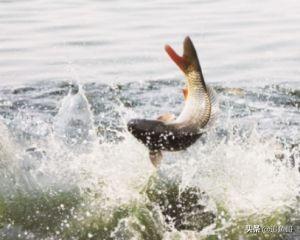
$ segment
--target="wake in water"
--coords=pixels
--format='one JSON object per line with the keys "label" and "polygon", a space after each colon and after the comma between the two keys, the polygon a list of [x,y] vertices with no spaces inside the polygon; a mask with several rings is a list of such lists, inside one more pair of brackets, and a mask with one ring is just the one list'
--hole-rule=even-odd
{"label": "wake in water", "polygon": [[[0,165],[1,176],[0,189],[0,239],[202,239],[213,237],[224,239],[246,239],[251,236],[244,231],[248,224],[299,226],[299,135],[299,90],[275,86],[268,86],[262,89],[243,89],[214,87],[220,96],[221,116],[214,129],[185,152],[167,154],[157,173],[149,162],[147,149],[136,141],[126,130],[127,119],[146,115],[150,117],[158,113],[159,108],[180,109],[177,90],[180,82],[175,80],[171,82],[155,81],[140,85],[136,83],[116,86],[89,84],[82,86],[65,83],[43,83],[23,88],[1,90],[1,111],[2,115]],[[295,233],[277,234],[278,239],[292,239]],[[274,235],[265,234],[266,238]]]}

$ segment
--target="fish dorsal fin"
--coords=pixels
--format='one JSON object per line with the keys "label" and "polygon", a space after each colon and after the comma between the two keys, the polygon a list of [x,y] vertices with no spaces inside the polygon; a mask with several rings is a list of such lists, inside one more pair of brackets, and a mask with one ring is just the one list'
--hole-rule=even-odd
{"label": "fish dorsal fin", "polygon": [[176,118],[174,114],[170,113],[166,113],[162,115],[157,118],[158,121],[166,122],[170,122],[174,120],[176,119],[174,118]]}
{"label": "fish dorsal fin", "polygon": [[182,90],[184,97],[185,102],[186,101],[188,97],[188,88],[183,88]]}
{"label": "fish dorsal fin", "polygon": [[160,150],[154,151],[150,150],[149,153],[149,157],[151,161],[155,168],[156,166],[156,168],[160,165],[162,158],[162,152]]}

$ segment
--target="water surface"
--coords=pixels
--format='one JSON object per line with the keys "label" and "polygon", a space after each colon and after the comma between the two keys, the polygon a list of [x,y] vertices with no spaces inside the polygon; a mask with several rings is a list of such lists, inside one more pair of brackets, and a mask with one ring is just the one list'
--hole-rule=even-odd
{"label": "water surface", "polygon": [[[300,4],[296,1],[253,1],[245,2],[233,0],[219,1],[90,1],[0,1],[0,116],[0,239],[98,239],[248,239],[257,236],[245,233],[246,225],[277,226],[294,226],[294,233],[261,235],[267,239],[298,239],[300,222],[299,203],[300,158],[299,154],[300,90],[299,83],[300,43]],[[149,161],[147,149],[126,131],[126,122],[133,117],[154,118],[165,112],[179,113],[182,109],[184,80],[182,74],[168,58],[163,49],[165,43],[169,43],[180,53],[185,35],[190,35],[197,48],[206,80],[217,92],[220,108],[216,122],[198,142],[186,151],[165,154],[161,167],[157,172]]]}

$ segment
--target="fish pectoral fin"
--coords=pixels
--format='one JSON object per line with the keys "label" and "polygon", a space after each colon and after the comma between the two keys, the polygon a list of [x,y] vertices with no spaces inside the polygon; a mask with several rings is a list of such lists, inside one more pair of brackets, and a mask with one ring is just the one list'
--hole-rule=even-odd
{"label": "fish pectoral fin", "polygon": [[183,88],[182,90],[184,97],[185,102],[186,101],[188,97],[188,88]]}
{"label": "fish pectoral fin", "polygon": [[154,151],[150,150],[149,153],[149,157],[151,161],[154,166],[155,167],[157,168],[159,166],[162,159],[162,152],[160,150],[156,150]]}
{"label": "fish pectoral fin", "polygon": [[175,118],[176,118],[174,114],[170,113],[166,113],[162,115],[157,118],[158,121],[167,122],[169,122],[175,120]]}

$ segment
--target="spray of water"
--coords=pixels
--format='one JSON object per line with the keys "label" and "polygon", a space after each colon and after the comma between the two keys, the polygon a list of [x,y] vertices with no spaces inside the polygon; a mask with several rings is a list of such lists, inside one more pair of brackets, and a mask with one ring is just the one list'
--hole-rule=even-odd
{"label": "spray of water", "polygon": [[[2,173],[10,173],[9,177],[0,177],[9,180],[1,181],[0,192],[2,196],[12,192],[7,189],[21,189],[29,195],[37,191],[45,193],[50,189],[59,192],[73,192],[77,197],[71,212],[60,221],[64,223],[60,226],[59,234],[73,235],[78,223],[81,229],[87,229],[82,238],[96,236],[98,231],[111,238],[122,239],[139,239],[157,232],[156,239],[195,239],[216,232],[220,226],[213,224],[199,232],[180,232],[171,226],[167,227],[158,206],[151,205],[144,191],[147,186],[150,176],[158,175],[169,181],[178,182],[180,191],[193,187],[206,193],[210,200],[198,199],[207,209],[217,215],[228,214],[231,220],[259,214],[264,215],[271,214],[279,209],[294,208],[299,192],[299,183],[300,177],[297,168],[290,168],[288,163],[289,159],[284,157],[279,159],[275,156],[278,151],[278,140],[274,138],[265,139],[256,128],[242,133],[236,130],[239,126],[228,123],[226,128],[227,134],[220,134],[217,128],[210,131],[205,138],[184,152],[166,154],[164,161],[158,172],[154,174],[154,169],[149,161],[147,149],[136,141],[126,130],[118,133],[122,137],[122,141],[99,143],[94,124],[93,113],[83,89],[79,87],[76,91],[71,91],[62,101],[58,112],[53,122],[52,131],[45,140],[32,149],[23,150],[19,153],[15,151],[17,144],[11,140],[7,129],[1,125],[0,167]],[[119,107],[120,114],[127,120],[133,114],[124,107]],[[60,203],[59,208],[66,209],[65,203]],[[91,224],[95,224],[100,228],[96,231]],[[288,150],[281,148],[281,154]],[[222,228],[227,225],[223,221]],[[168,227],[172,231],[165,231]],[[226,120],[221,124],[226,125]],[[297,156],[295,161],[299,163]]]}

